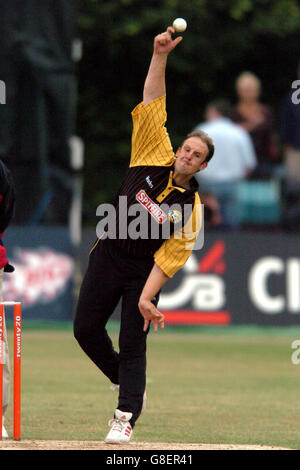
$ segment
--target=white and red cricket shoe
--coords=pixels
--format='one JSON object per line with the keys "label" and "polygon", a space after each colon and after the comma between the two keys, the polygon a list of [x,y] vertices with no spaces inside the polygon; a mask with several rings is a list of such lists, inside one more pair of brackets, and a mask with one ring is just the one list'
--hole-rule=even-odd
{"label": "white and red cricket shoe", "polygon": [[111,428],[105,439],[105,443],[117,444],[128,443],[131,439],[133,435],[133,431],[131,425],[129,421],[132,417],[132,413],[128,412],[124,412],[116,409],[114,419],[111,419],[108,424]]}

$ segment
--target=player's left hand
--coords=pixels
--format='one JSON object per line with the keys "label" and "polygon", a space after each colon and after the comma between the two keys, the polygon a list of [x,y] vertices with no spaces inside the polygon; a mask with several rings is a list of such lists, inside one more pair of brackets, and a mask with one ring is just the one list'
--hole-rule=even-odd
{"label": "player's left hand", "polygon": [[141,313],[144,318],[144,326],[143,331],[147,331],[150,321],[153,325],[155,333],[158,329],[158,324],[162,330],[164,327],[164,316],[155,306],[150,300],[144,299],[140,299],[138,306]]}

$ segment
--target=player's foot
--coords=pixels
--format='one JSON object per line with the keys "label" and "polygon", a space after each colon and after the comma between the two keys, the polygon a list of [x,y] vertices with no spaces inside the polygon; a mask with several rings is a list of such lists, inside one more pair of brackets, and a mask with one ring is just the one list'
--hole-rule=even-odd
{"label": "player's foot", "polygon": [[109,425],[111,428],[105,439],[105,443],[118,444],[127,443],[132,439],[133,431],[131,425],[129,421],[132,417],[132,413],[128,412],[124,412],[116,409],[114,419],[110,420]]}
{"label": "player's foot", "polygon": [[[146,389],[145,389],[143,397],[143,402],[141,412],[141,414],[145,412],[147,404],[147,396]],[[110,390],[119,392],[119,385],[114,384],[110,386]]]}
{"label": "player's foot", "polygon": [[2,439],[6,439],[8,438],[8,434],[5,428],[4,423],[4,418],[3,416],[2,423]]}

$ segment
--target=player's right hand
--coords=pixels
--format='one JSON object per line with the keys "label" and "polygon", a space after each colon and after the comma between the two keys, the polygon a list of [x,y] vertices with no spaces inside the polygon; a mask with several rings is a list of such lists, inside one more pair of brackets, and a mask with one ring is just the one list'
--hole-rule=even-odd
{"label": "player's right hand", "polygon": [[154,42],[154,52],[157,54],[168,54],[183,40],[182,36],[178,36],[173,40],[171,35],[175,33],[175,29],[173,27],[169,26],[165,32],[160,34],[155,37]]}
{"label": "player's right hand", "polygon": [[157,332],[158,328],[158,324],[162,330],[164,327],[164,316],[155,306],[150,300],[144,299],[140,299],[138,306],[141,313],[144,318],[144,324],[143,331],[147,331],[147,330],[151,321],[152,325],[153,323],[154,331]]}

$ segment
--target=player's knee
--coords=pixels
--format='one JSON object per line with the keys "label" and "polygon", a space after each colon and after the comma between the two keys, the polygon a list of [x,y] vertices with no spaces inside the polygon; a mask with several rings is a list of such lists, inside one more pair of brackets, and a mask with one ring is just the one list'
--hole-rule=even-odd
{"label": "player's knee", "polygon": [[105,341],[105,325],[100,322],[96,322],[87,321],[87,316],[76,315],[73,326],[73,333],[75,338],[81,347],[84,349],[92,344],[96,344],[100,347]]}
{"label": "player's knee", "polygon": [[87,342],[90,335],[90,328],[86,325],[85,325],[76,317],[74,322],[73,329],[74,336],[77,341],[81,345],[85,344]]}

